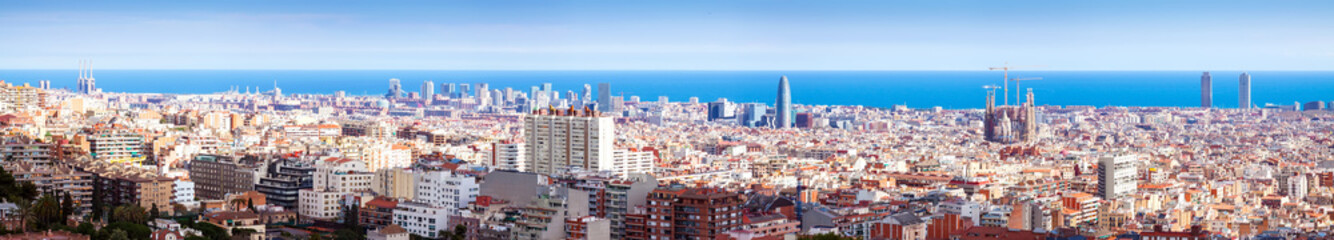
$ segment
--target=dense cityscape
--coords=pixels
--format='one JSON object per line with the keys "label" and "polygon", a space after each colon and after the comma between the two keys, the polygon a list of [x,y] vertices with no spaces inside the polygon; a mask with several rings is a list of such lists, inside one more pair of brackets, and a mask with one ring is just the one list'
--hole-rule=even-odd
{"label": "dense cityscape", "polygon": [[1213,84],[1222,84],[1206,72],[1200,78],[1200,107],[1053,106],[1029,89],[990,86],[976,96],[986,109],[886,108],[794,104],[788,77],[775,75],[775,89],[774,102],[702,101],[615,95],[610,83],[588,84],[581,89],[553,89],[550,83],[525,89],[494,89],[483,83],[422,81],[416,92],[404,88],[405,80],[389,79],[387,93],[377,96],[286,94],[279,88],[200,94],[115,93],[98,88],[90,66],[81,62],[75,89],[50,88],[50,82],[0,84],[3,168],[0,183],[5,199],[0,208],[0,239],[837,239],[1282,239],[1326,237],[1334,220],[1333,117],[1324,102],[1258,106],[1250,102],[1251,76],[1239,76],[1239,109],[1212,108]]}

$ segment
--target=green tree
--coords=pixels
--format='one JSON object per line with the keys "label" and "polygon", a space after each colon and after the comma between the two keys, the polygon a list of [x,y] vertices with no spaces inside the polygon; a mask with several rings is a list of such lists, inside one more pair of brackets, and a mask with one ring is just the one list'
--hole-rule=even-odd
{"label": "green tree", "polygon": [[74,214],[76,210],[74,201],[71,196],[68,192],[63,194],[63,198],[61,202],[61,207],[62,215],[66,217],[70,217]]}
{"label": "green tree", "polygon": [[122,230],[118,229],[113,229],[115,230],[111,230],[110,234],[107,239],[112,240],[130,240],[128,233]]}
{"label": "green tree", "polygon": [[62,211],[57,200],[50,194],[44,195],[32,206],[32,224],[34,229],[40,231],[47,230],[64,223],[64,218],[61,212]]}
{"label": "green tree", "polygon": [[96,232],[95,228],[91,223],[87,222],[81,222],[77,227],[75,232],[78,233],[91,236]]}
{"label": "green tree", "polygon": [[198,230],[206,237],[213,240],[226,240],[231,238],[229,233],[224,229],[213,224],[204,222],[194,222],[190,228]]}
{"label": "green tree", "polygon": [[365,235],[356,231],[352,229],[339,229],[333,233],[335,240],[365,240]]}
{"label": "green tree", "polygon": [[111,222],[117,222],[119,221],[142,224],[146,224],[148,220],[147,214],[143,208],[137,205],[128,204],[117,207],[112,211]]}
{"label": "green tree", "polygon": [[318,233],[314,232],[312,232],[309,236],[308,240],[323,240],[322,236]]}
{"label": "green tree", "polygon": [[150,219],[155,219],[161,217],[161,213],[156,203],[155,203],[151,205],[151,208],[149,212]]}

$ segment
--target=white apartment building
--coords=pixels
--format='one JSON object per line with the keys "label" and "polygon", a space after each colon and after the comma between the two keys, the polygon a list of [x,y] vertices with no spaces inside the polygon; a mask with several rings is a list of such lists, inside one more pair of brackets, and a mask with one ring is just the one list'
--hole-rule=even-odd
{"label": "white apartment building", "polygon": [[469,203],[474,202],[479,193],[480,186],[476,181],[476,177],[468,174],[460,174],[450,171],[424,171],[416,174],[415,189],[415,198],[416,202],[445,209],[448,215],[460,215],[461,209],[465,209]]}
{"label": "white apartment building", "polygon": [[1132,194],[1138,189],[1136,162],[1139,158],[1135,155],[1112,156],[1105,156],[1100,159],[1098,167],[1098,193],[1103,199],[1112,200]]}
{"label": "white apartment building", "polygon": [[299,214],[309,219],[332,220],[341,217],[342,204],[338,204],[340,197],[346,194],[359,191],[370,191],[373,174],[367,171],[365,163],[359,160],[332,157],[316,161],[315,166],[316,170],[313,174],[313,189],[300,189],[299,205]]}
{"label": "white apartment building", "polygon": [[525,159],[525,147],[523,143],[516,143],[508,141],[500,141],[491,143],[491,149],[483,152],[483,159],[482,164],[491,166],[495,169],[504,170],[529,171]]}
{"label": "white apartment building", "polygon": [[393,223],[402,227],[412,234],[423,236],[430,238],[437,237],[438,230],[452,230],[452,226],[447,223],[450,209],[443,208],[413,201],[405,201],[399,203],[393,213]]}
{"label": "white apartment building", "polygon": [[616,171],[613,157],[615,132],[613,118],[600,116],[595,111],[573,110],[557,110],[552,108],[524,117],[525,138],[524,149],[529,171],[542,174],[557,175],[576,169],[595,171]]}
{"label": "white apartment building", "polygon": [[378,142],[378,143],[370,145],[362,150],[361,159],[366,162],[366,165],[369,171],[374,171],[387,168],[401,168],[410,166],[412,163],[411,149],[405,145],[393,144],[385,142]]}
{"label": "white apartment building", "polygon": [[632,149],[616,149],[613,153],[613,174],[620,176],[629,176],[634,173],[652,173],[654,169],[654,159],[653,152],[647,151],[639,151]]}
{"label": "white apartment building", "polygon": [[172,202],[180,204],[190,208],[195,208],[200,204],[195,199],[195,186],[194,182],[182,179],[177,179],[173,184],[173,197]]}

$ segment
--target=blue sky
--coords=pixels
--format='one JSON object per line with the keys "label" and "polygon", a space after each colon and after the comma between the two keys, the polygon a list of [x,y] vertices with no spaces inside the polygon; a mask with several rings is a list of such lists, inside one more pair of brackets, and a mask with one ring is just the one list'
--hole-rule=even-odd
{"label": "blue sky", "polygon": [[1334,70],[1334,1],[939,1],[390,1],[226,1],[199,3],[192,1],[135,2],[131,1],[0,1],[0,69],[66,69],[75,67],[78,59],[94,59],[97,69],[450,69],[489,70],[980,70],[1007,62],[1022,65],[1045,65],[1044,70]]}

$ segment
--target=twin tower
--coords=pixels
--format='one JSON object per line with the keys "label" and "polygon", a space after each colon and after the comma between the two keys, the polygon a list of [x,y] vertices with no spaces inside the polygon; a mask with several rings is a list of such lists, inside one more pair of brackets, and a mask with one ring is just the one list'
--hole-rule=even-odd
{"label": "twin tower", "polygon": [[[1239,92],[1238,100],[1240,109],[1248,109],[1252,108],[1251,95],[1251,76],[1247,73],[1243,72],[1239,78]],[[1201,78],[1201,108],[1211,108],[1213,103],[1212,94],[1212,80],[1209,72],[1204,72]]]}

